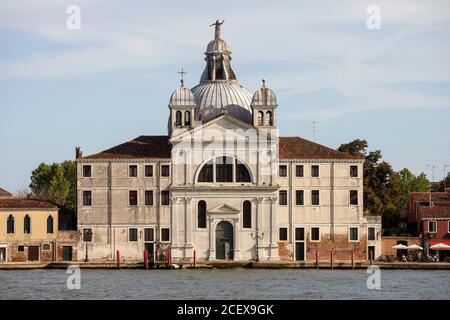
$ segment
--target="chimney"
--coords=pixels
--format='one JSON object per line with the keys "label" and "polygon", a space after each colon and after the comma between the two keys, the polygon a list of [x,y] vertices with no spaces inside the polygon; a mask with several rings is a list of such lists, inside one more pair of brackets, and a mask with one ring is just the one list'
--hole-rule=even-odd
{"label": "chimney", "polygon": [[81,147],[76,147],[76,159],[78,159],[82,157],[82,152],[80,148]]}

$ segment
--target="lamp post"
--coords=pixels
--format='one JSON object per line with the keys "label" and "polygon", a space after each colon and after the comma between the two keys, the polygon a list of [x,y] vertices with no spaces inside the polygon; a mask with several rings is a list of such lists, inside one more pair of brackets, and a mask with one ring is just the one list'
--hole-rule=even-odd
{"label": "lamp post", "polygon": [[258,251],[259,244],[259,240],[262,240],[264,237],[264,232],[263,232],[260,237],[259,233],[259,229],[257,228],[256,227],[256,232],[255,237],[253,233],[250,234],[250,235],[253,240],[255,240],[256,253],[255,260],[257,263],[259,260],[259,249]]}

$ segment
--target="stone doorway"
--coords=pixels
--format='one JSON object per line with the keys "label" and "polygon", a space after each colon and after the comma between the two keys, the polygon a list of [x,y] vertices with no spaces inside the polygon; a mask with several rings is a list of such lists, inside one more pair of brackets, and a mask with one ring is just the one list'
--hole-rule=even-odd
{"label": "stone doorway", "polygon": [[229,260],[233,260],[233,226],[228,221],[223,221],[217,224],[216,231],[216,259]]}

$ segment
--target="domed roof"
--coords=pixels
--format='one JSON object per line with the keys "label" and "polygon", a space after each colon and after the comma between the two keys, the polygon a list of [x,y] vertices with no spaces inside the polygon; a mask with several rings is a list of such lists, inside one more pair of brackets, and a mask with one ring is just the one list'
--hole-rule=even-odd
{"label": "domed roof", "polygon": [[251,105],[254,106],[277,106],[277,101],[275,93],[270,89],[265,86],[265,80],[263,80],[263,86],[259,89],[257,90],[253,96]]}
{"label": "domed roof", "polygon": [[206,53],[204,54],[213,53],[225,53],[230,54],[231,52],[229,47],[227,43],[222,39],[217,39],[213,40],[208,44]]}
{"label": "domed roof", "polygon": [[222,109],[227,109],[229,114],[241,120],[242,121],[251,123],[252,118],[251,113],[251,104],[252,96],[250,92],[236,81],[210,81],[212,82],[201,83],[193,88],[191,90],[194,96],[197,105],[195,111],[197,120],[206,121],[222,113]]}
{"label": "domed roof", "polygon": [[191,90],[183,86],[183,83],[182,86],[176,89],[172,94],[170,98],[169,106],[194,106],[196,105],[195,98]]}

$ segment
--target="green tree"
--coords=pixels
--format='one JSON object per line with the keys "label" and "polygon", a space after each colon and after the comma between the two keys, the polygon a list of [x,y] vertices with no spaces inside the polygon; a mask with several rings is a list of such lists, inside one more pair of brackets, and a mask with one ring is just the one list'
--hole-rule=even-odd
{"label": "green tree", "polygon": [[75,210],[76,204],[76,165],[74,161],[65,161],[61,163],[54,163],[50,164],[42,163],[32,172],[30,188],[32,197],[39,199],[52,201],[62,208],[66,209]]}

